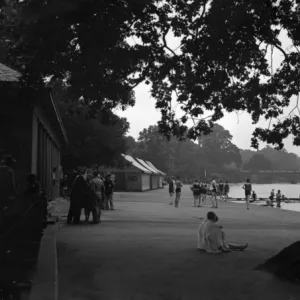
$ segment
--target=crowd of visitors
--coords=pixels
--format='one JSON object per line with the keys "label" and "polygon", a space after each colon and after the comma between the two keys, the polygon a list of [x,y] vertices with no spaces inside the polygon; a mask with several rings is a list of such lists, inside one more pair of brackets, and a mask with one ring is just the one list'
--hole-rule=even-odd
{"label": "crowd of visitors", "polygon": [[[228,196],[230,189],[228,181],[224,183],[221,179],[218,184],[213,177],[209,184],[205,179],[198,180],[196,178],[190,187],[193,193],[194,203],[194,207],[201,207],[202,205],[206,205],[208,196],[211,200],[213,208],[218,208],[218,196],[226,202],[228,198]],[[170,205],[173,205],[173,199],[175,193],[175,207],[178,207],[181,194],[181,190],[182,184],[179,176],[175,181],[175,177],[171,177],[169,181],[169,185]]]}
{"label": "crowd of visitors", "polygon": [[67,224],[79,224],[82,211],[84,209],[85,218],[85,222],[89,223],[91,213],[93,219],[92,223],[97,224],[101,222],[101,210],[114,210],[113,196],[115,185],[111,178],[110,174],[106,174],[105,178],[100,175],[97,171],[93,172],[93,176],[89,176],[86,169],[82,169],[76,177],[73,182],[71,190],[70,199],[70,206],[67,219]]}

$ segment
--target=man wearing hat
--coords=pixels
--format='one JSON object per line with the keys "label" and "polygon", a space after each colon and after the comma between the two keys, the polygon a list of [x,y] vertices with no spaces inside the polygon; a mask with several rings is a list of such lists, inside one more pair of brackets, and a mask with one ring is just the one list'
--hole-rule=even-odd
{"label": "man wearing hat", "polygon": [[70,206],[68,215],[67,219],[67,223],[69,224],[73,222],[75,224],[79,224],[80,221],[81,211],[84,206],[84,200],[86,199],[88,192],[88,188],[86,180],[87,176],[87,174],[86,169],[80,167],[79,172],[79,173],[76,177],[73,183],[70,198]]}

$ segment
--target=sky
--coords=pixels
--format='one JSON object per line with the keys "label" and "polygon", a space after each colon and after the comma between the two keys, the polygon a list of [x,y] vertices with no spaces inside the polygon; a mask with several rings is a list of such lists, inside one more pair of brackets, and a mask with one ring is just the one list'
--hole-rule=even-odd
{"label": "sky", "polygon": [[[138,138],[139,134],[143,129],[155,124],[159,121],[161,116],[159,111],[155,107],[155,99],[152,98],[150,94],[150,86],[143,83],[141,83],[135,90],[136,103],[134,107],[130,107],[124,111],[119,110],[115,111],[119,116],[127,118],[130,123],[130,129],[128,134],[135,138]],[[241,112],[229,113],[225,112],[223,118],[217,122],[230,132],[233,137],[232,142],[241,149],[251,149],[251,138],[256,126],[266,128],[269,122],[263,119],[256,125],[252,124],[251,116],[245,112]],[[293,142],[291,136],[284,141],[285,147],[288,152],[292,152],[300,156],[300,148],[293,145]],[[283,54],[274,48],[273,59],[274,70],[279,66],[283,58]],[[289,50],[291,43],[285,32],[282,32],[280,37],[284,49]],[[179,40],[170,35],[169,35],[167,39],[169,47],[176,50],[180,42]],[[296,101],[296,97],[291,100],[290,106],[285,110],[285,114],[288,114],[295,105]],[[260,143],[260,149],[264,147],[265,143]],[[267,53],[267,57],[271,57],[271,53]],[[174,103],[177,99],[173,99]],[[179,111],[177,115],[181,115]]]}

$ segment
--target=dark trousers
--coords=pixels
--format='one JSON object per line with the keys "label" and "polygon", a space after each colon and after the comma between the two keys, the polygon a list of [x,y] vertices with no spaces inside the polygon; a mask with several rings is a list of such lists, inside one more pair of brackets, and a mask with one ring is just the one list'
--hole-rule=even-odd
{"label": "dark trousers", "polygon": [[85,208],[85,212],[86,220],[88,220],[90,216],[90,212],[91,214],[92,212],[93,222],[98,222],[100,219],[99,206],[99,202],[98,198],[96,194],[92,195],[91,194],[88,205]]}
{"label": "dark trousers", "polygon": [[106,194],[105,197],[105,203],[104,205],[106,210],[110,210],[108,209],[112,210],[114,209],[113,198],[113,193],[109,194]]}
{"label": "dark trousers", "polygon": [[81,208],[81,206],[76,204],[73,204],[71,203],[68,214],[67,221],[68,224],[72,223],[77,224],[80,222]]}

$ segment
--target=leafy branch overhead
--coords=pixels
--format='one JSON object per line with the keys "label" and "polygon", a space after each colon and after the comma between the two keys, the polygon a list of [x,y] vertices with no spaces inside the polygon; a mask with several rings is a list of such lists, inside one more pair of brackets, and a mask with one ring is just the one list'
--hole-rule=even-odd
{"label": "leafy branch overhead", "polygon": [[[151,84],[151,94],[156,100],[156,105],[161,111],[160,129],[166,136],[189,137],[195,139],[200,135],[209,133],[215,121],[223,117],[224,112],[245,111],[251,114],[254,125],[262,118],[270,120],[270,126],[266,128],[257,128],[253,134],[252,145],[257,148],[259,140],[274,144],[279,148],[283,148],[283,139],[289,135],[294,136],[294,144],[300,145],[300,121],[297,108],[288,116],[283,116],[284,108],[290,105],[291,98],[299,96],[300,66],[300,2],[295,0],[172,0],[156,1],[124,0],[104,1],[58,0],[45,1],[35,0],[5,0],[3,5],[6,9],[1,11],[1,45],[5,45],[2,56],[6,54],[6,61],[24,71],[24,82],[36,88],[43,84],[43,78],[64,79],[72,90],[73,99],[82,99],[98,108],[106,108],[111,109],[118,106],[124,109],[129,105],[134,105],[134,87],[144,81]],[[184,113],[182,117],[176,116],[170,102],[174,95]],[[274,70],[271,52],[282,56],[282,64]],[[292,47],[287,51],[279,38],[284,33],[289,37]],[[179,39],[181,44],[174,50],[168,43],[170,34]],[[194,126],[188,130],[187,123],[192,118]],[[206,111],[212,112],[209,118],[203,118]]]}

